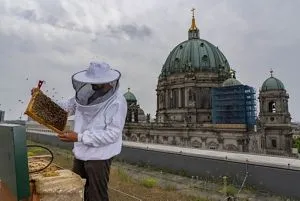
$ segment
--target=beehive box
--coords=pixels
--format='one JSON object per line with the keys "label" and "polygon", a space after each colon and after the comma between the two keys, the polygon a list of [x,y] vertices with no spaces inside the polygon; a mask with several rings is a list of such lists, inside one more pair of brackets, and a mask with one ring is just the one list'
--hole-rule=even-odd
{"label": "beehive box", "polygon": [[63,132],[65,128],[67,123],[68,113],[59,106],[48,97],[40,90],[37,90],[32,96],[30,101],[25,112],[25,114],[32,118],[34,120],[52,130],[57,133],[61,133]]}
{"label": "beehive box", "polygon": [[59,175],[57,171],[62,169],[64,169],[60,167],[53,163],[48,167],[45,169],[41,171],[37,171],[45,167],[49,162],[50,158],[51,160],[51,155],[41,155],[37,156],[34,156],[28,157],[28,165],[29,173],[31,173],[31,175],[36,174],[41,174],[46,177],[57,176]]}
{"label": "beehive box", "polygon": [[[33,190],[32,197],[38,198],[34,200],[41,201],[64,201],[68,200],[77,201],[82,201],[83,199],[85,180],[78,175],[69,170],[64,169],[60,167],[55,164],[51,164],[49,167],[42,171],[30,174],[30,179]],[[37,168],[39,169],[46,166],[49,159],[45,156],[39,156],[37,157],[29,157],[28,162],[29,160],[29,169],[33,170]]]}

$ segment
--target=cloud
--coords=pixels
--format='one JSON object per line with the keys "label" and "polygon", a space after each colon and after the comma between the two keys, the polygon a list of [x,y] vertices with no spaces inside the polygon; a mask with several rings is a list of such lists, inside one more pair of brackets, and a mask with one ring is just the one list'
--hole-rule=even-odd
{"label": "cloud", "polygon": [[141,26],[134,24],[126,24],[124,25],[120,25],[116,27],[110,26],[107,27],[111,34],[113,35],[117,35],[124,34],[131,39],[144,39],[149,37],[152,35],[152,31],[151,28],[145,25],[141,25]]}
{"label": "cloud", "polygon": [[129,86],[146,113],[155,114],[156,106],[156,88],[158,77],[164,62],[171,50],[179,43],[187,39],[187,31],[191,22],[190,8],[196,7],[196,23],[200,30],[200,37],[219,47],[237,73],[237,77],[241,82],[255,87],[258,91],[264,80],[268,78],[270,68],[274,69],[274,75],[284,82],[290,96],[290,111],[294,120],[300,120],[300,108],[297,103],[300,99],[300,95],[297,90],[298,82],[298,51],[300,43],[300,28],[297,21],[300,16],[298,9],[300,2],[296,1],[288,1],[283,4],[280,0],[250,1],[241,1],[237,0],[223,1],[188,0],[142,1],[120,0],[104,1],[56,0],[52,1],[44,0],[20,0],[16,1],[0,0],[0,57],[1,61],[0,74],[1,109],[8,108],[13,110],[7,113],[7,118],[17,118],[27,105],[16,102],[20,99],[28,101],[30,97],[29,92],[30,88],[36,85],[39,79],[47,80],[44,90],[56,89],[56,98],[72,96],[74,94],[70,80],[72,74],[85,68],[91,60],[104,60],[122,72],[121,89],[124,93]]}

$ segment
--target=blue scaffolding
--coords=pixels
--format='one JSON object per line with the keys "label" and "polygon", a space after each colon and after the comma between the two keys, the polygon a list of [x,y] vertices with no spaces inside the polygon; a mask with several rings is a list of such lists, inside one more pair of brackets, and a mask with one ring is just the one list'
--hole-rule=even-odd
{"label": "blue scaffolding", "polygon": [[248,128],[254,126],[256,122],[256,105],[255,88],[245,85],[236,85],[234,86],[220,87],[212,89],[212,122],[215,124],[246,124]]}

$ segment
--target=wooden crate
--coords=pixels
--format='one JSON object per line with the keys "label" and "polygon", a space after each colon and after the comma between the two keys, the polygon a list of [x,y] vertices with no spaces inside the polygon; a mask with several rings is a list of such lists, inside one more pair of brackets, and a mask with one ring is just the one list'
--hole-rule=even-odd
{"label": "wooden crate", "polygon": [[[49,167],[41,172],[31,173],[30,175],[31,196],[29,200],[36,201],[64,201],[68,200],[77,201],[83,201],[84,189],[85,183],[85,179],[83,179],[78,175],[69,170],[63,168],[53,163]],[[28,158],[29,165],[35,163],[40,165],[44,167],[47,165],[50,158],[46,155],[47,156],[34,156]]]}

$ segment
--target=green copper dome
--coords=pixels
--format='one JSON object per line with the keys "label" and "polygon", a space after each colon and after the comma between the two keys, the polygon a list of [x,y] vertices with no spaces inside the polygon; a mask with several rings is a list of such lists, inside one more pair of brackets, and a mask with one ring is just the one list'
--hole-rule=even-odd
{"label": "green copper dome", "polygon": [[125,93],[124,96],[127,102],[136,102],[137,100],[135,96],[131,91],[130,93],[130,88],[128,88],[128,92]]}
{"label": "green copper dome", "polygon": [[233,78],[228,78],[230,79],[225,80],[222,85],[223,87],[234,86],[238,85],[242,85],[241,82],[240,83],[237,79]]}
{"label": "green copper dome", "polygon": [[193,15],[192,25],[188,32],[188,40],[185,41],[176,46],[171,52],[167,58],[164,64],[161,72],[160,77],[164,77],[176,73],[181,73],[193,71],[197,72],[198,71],[209,71],[218,72],[219,70],[230,71],[230,66],[226,58],[220,50],[215,46],[209,42],[203,39],[200,39],[199,34],[199,30],[196,26],[194,17]]}
{"label": "green copper dome", "polygon": [[271,75],[271,77],[264,81],[264,82],[261,89],[263,91],[278,90],[285,90],[285,88],[283,84],[280,80],[276,78]]}

